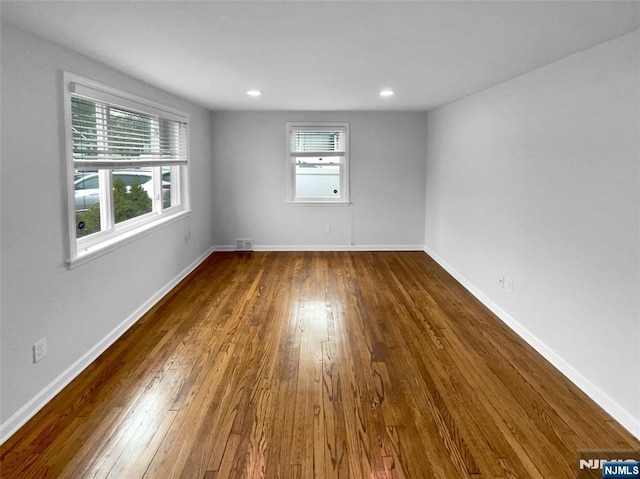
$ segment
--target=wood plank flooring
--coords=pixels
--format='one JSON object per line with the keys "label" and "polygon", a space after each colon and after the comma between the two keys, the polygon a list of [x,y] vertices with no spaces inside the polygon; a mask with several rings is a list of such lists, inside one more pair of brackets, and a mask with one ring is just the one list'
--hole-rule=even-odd
{"label": "wood plank flooring", "polygon": [[505,326],[424,253],[306,252],[302,253],[215,253],[171,292],[1,448],[1,477],[6,478],[277,478],[519,478],[576,478],[578,449],[639,449],[640,443]]}

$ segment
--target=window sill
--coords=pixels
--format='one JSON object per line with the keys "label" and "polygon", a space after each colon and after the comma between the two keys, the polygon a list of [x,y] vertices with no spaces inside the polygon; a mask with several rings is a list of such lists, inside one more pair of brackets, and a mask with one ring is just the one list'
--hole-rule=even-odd
{"label": "window sill", "polygon": [[342,207],[346,207],[351,205],[351,201],[293,201],[289,200],[286,204],[293,206],[321,206]]}
{"label": "window sill", "polygon": [[112,251],[124,245],[132,242],[157,230],[174,223],[190,215],[190,210],[184,210],[155,221],[151,222],[132,229],[126,232],[105,240],[97,244],[85,247],[79,252],[76,257],[66,261],[66,265],[68,269],[73,269],[87,263]]}

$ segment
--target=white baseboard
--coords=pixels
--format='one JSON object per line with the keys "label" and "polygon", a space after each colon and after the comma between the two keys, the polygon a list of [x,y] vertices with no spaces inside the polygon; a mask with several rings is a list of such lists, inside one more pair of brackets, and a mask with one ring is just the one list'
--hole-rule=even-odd
{"label": "white baseboard", "polygon": [[[254,245],[254,251],[274,252],[281,251],[424,251],[424,245],[343,245],[338,244],[334,245]],[[215,245],[213,251],[234,251],[235,247],[232,245]]]}
{"label": "white baseboard", "polygon": [[562,357],[546,345],[475,286],[434,252],[425,246],[424,251],[433,259],[508,326],[547,360],[557,369],[608,413],[634,436],[640,439],[640,419],[635,417],[628,411],[621,406],[601,389],[584,376]]}
{"label": "white baseboard", "polygon": [[215,250],[211,248],[203,254],[171,280],[162,288],[153,295],[128,317],[99,342],[83,355],[10,417],[0,425],[0,444],[2,444],[16,432],[30,419],[107,349],[161,299],[198,266]]}

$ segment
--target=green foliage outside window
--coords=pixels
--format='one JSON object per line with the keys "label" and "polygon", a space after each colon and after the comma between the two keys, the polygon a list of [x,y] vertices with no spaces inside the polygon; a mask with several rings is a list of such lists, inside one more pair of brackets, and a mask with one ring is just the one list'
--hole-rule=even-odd
{"label": "green foliage outside window", "polygon": [[[119,223],[142,215],[151,212],[152,208],[152,202],[147,193],[141,186],[139,182],[135,181],[128,190],[124,181],[120,178],[115,178],[113,186],[113,196],[115,219],[115,223]],[[77,237],[82,237],[100,231],[100,204],[96,203],[88,211],[76,215],[76,224],[84,222],[84,229],[77,229]]]}

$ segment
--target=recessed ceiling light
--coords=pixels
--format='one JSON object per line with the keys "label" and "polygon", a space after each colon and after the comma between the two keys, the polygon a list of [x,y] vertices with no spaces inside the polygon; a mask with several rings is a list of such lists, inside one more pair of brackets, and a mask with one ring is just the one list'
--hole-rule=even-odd
{"label": "recessed ceiling light", "polygon": [[247,95],[256,97],[261,95],[262,93],[261,91],[257,90],[249,90],[248,92],[247,90]]}
{"label": "recessed ceiling light", "polygon": [[395,92],[393,90],[389,89],[384,89],[379,92],[379,95],[383,97],[389,97],[393,95],[394,95]]}

